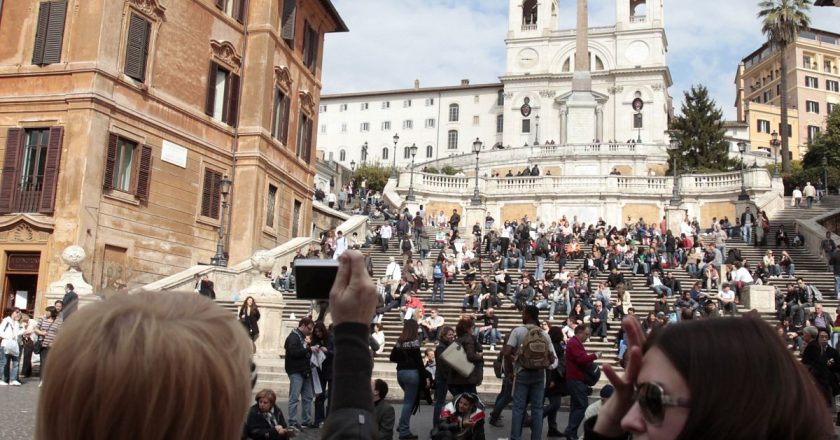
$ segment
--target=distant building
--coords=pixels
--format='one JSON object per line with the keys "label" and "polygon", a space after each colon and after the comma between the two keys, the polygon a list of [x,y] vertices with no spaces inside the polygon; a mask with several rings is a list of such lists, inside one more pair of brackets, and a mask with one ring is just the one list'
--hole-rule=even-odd
{"label": "distant building", "polygon": [[[161,1],[155,0],[87,0],[83,2],[56,1],[4,1],[0,29],[0,107],[0,156],[4,159],[0,183],[0,265],[3,308],[24,303],[27,310],[43,311],[45,289],[66,269],[59,255],[69,244],[83,246],[88,256],[82,268],[95,290],[146,284],[199,263],[209,263],[214,253],[223,216],[227,251],[232,262],[243,262],[257,248],[270,248],[295,236],[309,236],[315,169],[314,155],[324,33],[348,30],[330,1],[222,0]],[[233,181],[227,213],[223,208],[220,183],[225,175]]]}
{"label": "distant building", "polygon": [[[840,58],[840,34],[813,29],[800,33],[795,43],[787,48],[788,90],[789,122],[792,129],[790,147],[791,159],[798,160],[806,153],[809,142],[824,128],[827,115],[840,105],[840,74],[837,69]],[[739,64],[736,76],[736,106],[738,121],[749,122],[753,146],[770,148],[770,134],[774,131],[780,133],[780,73],[779,52],[765,44],[748,56]]]}
{"label": "distant building", "polygon": [[816,0],[815,2],[815,6],[831,6],[840,7],[840,0]]}

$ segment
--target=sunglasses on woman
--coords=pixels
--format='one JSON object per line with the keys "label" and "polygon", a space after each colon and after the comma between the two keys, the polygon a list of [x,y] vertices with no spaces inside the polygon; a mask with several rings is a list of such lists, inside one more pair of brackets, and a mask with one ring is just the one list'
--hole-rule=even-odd
{"label": "sunglasses on woman", "polygon": [[634,400],[638,401],[641,410],[646,422],[655,425],[660,425],[664,420],[665,407],[677,407],[690,408],[690,401],[686,399],[672,397],[666,394],[663,388],[660,384],[653,382],[637,383],[634,394]]}

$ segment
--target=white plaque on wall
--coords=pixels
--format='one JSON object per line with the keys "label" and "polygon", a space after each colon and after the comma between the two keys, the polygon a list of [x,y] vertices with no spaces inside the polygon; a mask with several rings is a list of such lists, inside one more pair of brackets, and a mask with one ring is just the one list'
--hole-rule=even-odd
{"label": "white plaque on wall", "polygon": [[27,309],[28,303],[28,291],[22,290],[24,291],[16,291],[14,306],[22,310]]}
{"label": "white plaque on wall", "polygon": [[186,148],[172,142],[164,140],[162,144],[162,148],[161,159],[166,162],[185,168],[187,164],[187,150]]}

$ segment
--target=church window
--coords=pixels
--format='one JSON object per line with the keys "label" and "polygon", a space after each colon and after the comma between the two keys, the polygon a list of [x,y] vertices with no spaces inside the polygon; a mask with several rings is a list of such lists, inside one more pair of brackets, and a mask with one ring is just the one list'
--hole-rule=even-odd
{"label": "church window", "polygon": [[570,72],[571,70],[570,63],[571,65],[571,55],[570,57],[566,59],[562,67],[562,72]]}
{"label": "church window", "polygon": [[523,30],[529,30],[536,29],[537,22],[538,18],[538,4],[537,0],[526,0],[523,4]]}
{"label": "church window", "polygon": [[643,115],[641,112],[637,112],[633,114],[633,128],[635,129],[639,129],[643,128]]}
{"label": "church window", "polygon": [[450,104],[449,107],[449,122],[458,122],[459,120],[459,105],[457,104]]}
{"label": "church window", "polygon": [[504,92],[503,90],[499,90],[497,93],[497,106],[503,106],[504,104]]}
{"label": "church window", "polygon": [[604,64],[602,59],[596,55],[594,56],[595,62],[595,71],[601,71],[605,70]]}
{"label": "church window", "polygon": [[496,129],[497,133],[503,133],[504,122],[504,118],[503,114],[498,114],[496,120]]}
{"label": "church window", "polygon": [[432,158],[433,156],[433,149],[432,145],[427,145],[426,150],[426,157],[428,158]]}
{"label": "church window", "polygon": [[629,0],[630,2],[631,17],[630,18],[631,23],[641,23],[645,22],[646,16],[646,0]]}
{"label": "church window", "polygon": [[530,133],[531,131],[531,127],[530,120],[528,119],[523,119],[522,122],[522,133]]}
{"label": "church window", "polygon": [[389,156],[389,151],[388,147],[383,147],[382,150],[382,158],[383,160],[387,160]]}
{"label": "church window", "polygon": [[451,130],[449,131],[448,132],[448,149],[457,149],[458,147],[458,131],[456,130]]}
{"label": "church window", "polygon": [[346,160],[346,150],[342,149],[339,153],[339,161],[343,162],[344,161]]}

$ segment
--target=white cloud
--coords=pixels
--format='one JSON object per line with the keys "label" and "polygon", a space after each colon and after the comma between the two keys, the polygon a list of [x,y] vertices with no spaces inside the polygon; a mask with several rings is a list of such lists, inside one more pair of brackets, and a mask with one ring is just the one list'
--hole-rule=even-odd
{"label": "white cloud", "polygon": [[[457,85],[461,79],[468,78],[473,83],[496,82],[505,69],[505,39],[507,26],[507,2],[499,0],[333,0],[350,29],[350,33],[328,34],[325,46],[324,93],[350,92],[412,87],[414,79],[419,79],[422,86]],[[727,118],[734,118],[735,74],[739,61],[760,46],[764,40],[756,14],[758,0],[663,0],[666,12],[666,32],[669,44],[668,60],[674,82],[670,91],[678,111],[684,91],[694,84],[705,84]],[[840,8],[812,7],[812,27],[840,33]],[[615,20],[615,0],[590,1],[590,26],[612,25]],[[560,0],[561,28],[574,27],[576,0]]]}

